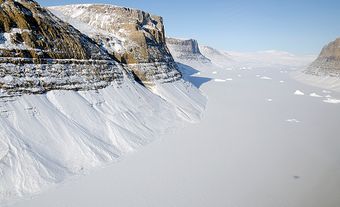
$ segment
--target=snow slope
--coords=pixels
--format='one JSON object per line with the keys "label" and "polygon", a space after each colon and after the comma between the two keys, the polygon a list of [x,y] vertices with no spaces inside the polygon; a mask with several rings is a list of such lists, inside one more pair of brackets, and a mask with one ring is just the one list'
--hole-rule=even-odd
{"label": "snow slope", "polygon": [[300,70],[301,71],[297,71],[291,74],[292,78],[305,84],[322,88],[329,90],[340,91],[340,78],[335,76],[331,76],[327,74],[322,74],[324,75],[318,74],[320,75],[314,74],[308,74]]}
{"label": "snow slope", "polygon": [[205,98],[194,86],[182,80],[171,83],[158,84],[152,88],[158,95],[153,93],[126,76],[122,84],[112,84],[104,89],[88,91],[68,91],[56,90],[40,95],[25,95],[18,97],[4,98],[0,99],[0,204],[10,202],[19,197],[38,193],[45,189],[61,182],[73,175],[82,174],[94,168],[99,167],[118,160],[123,156],[156,139],[161,135],[172,130],[184,121],[197,122],[200,118],[206,102]]}

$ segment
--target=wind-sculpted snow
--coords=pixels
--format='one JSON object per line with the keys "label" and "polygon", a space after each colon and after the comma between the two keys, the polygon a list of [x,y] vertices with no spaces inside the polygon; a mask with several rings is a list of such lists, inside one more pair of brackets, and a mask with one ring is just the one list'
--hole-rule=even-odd
{"label": "wind-sculpted snow", "polygon": [[156,84],[153,89],[159,96],[151,92],[141,85],[126,78],[122,84],[114,84],[103,89],[88,91],[76,91],[54,90],[41,95],[23,95],[19,97],[1,98],[0,103],[0,203],[11,201],[15,198],[22,196],[38,193],[44,189],[59,183],[73,175],[81,174],[90,170],[118,160],[123,156],[149,143],[161,135],[179,125],[182,121],[197,122],[200,118],[201,114],[204,109],[206,100],[195,87],[183,81],[178,81],[171,83]]}

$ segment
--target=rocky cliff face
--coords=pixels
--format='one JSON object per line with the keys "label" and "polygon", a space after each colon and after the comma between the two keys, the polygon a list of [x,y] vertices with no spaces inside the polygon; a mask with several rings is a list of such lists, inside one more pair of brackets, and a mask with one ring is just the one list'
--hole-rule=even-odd
{"label": "rocky cliff face", "polygon": [[307,70],[305,70],[305,73],[317,75],[324,75],[335,76],[339,77],[340,75],[340,38],[337,38],[336,40],[330,43],[323,48],[318,58],[309,66]]}
{"label": "rocky cliff face", "polygon": [[210,63],[210,60],[201,54],[197,41],[192,39],[186,40],[171,38],[166,38],[166,42],[169,49],[174,57],[179,60],[190,60],[197,61],[203,63]]}
{"label": "rocky cliff face", "polygon": [[37,58],[38,59],[46,58],[57,59],[112,59],[89,38],[78,31],[68,24],[55,17],[53,14],[41,7],[35,2],[31,0],[1,0],[0,19],[0,51],[1,57]]}
{"label": "rocky cliff face", "polygon": [[126,64],[126,68],[134,72],[135,75],[145,83],[151,83],[155,80],[171,81],[179,79],[182,75],[177,71],[177,67],[165,43],[165,35],[163,21],[162,17],[152,15],[148,13],[139,10],[107,5],[86,4],[84,5],[75,5],[52,7],[49,8],[53,13],[63,20],[68,22],[81,31],[93,39],[113,56],[122,63]]}
{"label": "rocky cliff face", "polygon": [[29,0],[0,0],[0,96],[4,96],[23,93],[42,93],[54,89],[70,89],[74,90],[85,89],[94,89],[104,87],[114,80],[119,80],[123,73],[122,67],[104,50],[91,39],[74,28],[70,25],[62,21],[51,13],[38,5],[35,1]]}

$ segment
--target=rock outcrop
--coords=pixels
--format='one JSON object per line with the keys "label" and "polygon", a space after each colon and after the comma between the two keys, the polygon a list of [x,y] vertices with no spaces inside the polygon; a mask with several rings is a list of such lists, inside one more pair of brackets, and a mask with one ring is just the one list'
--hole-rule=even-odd
{"label": "rock outcrop", "polygon": [[94,40],[105,49],[113,56],[122,63],[127,65],[124,66],[130,70],[145,84],[152,84],[153,80],[169,81],[178,80],[181,76],[173,59],[166,45],[163,21],[162,17],[152,15],[143,11],[139,10],[108,5],[98,4],[85,4],[81,5],[74,5],[51,7],[48,9],[60,18],[69,23]]}
{"label": "rock outcrop", "polygon": [[41,7],[34,0],[0,0],[0,96],[4,96],[25,93],[43,93],[49,90],[58,89],[70,89],[74,90],[87,89],[95,89],[104,87],[114,80],[119,80],[123,75],[123,69],[111,56],[91,39],[74,28],[70,25],[62,21],[47,10]]}
{"label": "rock outcrop", "polygon": [[166,38],[166,42],[168,47],[175,59],[181,60],[192,61],[197,61],[203,63],[210,63],[211,61],[207,58],[201,54],[197,41],[192,39],[185,40],[172,38]]}
{"label": "rock outcrop", "polygon": [[340,77],[340,38],[337,38],[336,40],[330,43],[323,48],[319,56],[304,72],[308,74],[319,75],[324,75]]}
{"label": "rock outcrop", "polygon": [[100,60],[105,59],[111,59],[108,54],[90,39],[68,24],[55,17],[52,13],[41,7],[34,1],[30,0],[0,0],[0,33],[0,51],[1,57],[33,58],[40,59],[96,59]]}

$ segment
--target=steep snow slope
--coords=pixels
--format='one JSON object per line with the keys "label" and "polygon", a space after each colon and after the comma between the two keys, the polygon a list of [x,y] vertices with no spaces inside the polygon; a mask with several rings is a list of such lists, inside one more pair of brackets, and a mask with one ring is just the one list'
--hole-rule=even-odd
{"label": "steep snow slope", "polygon": [[153,88],[160,95],[158,96],[127,77],[121,85],[114,84],[96,91],[52,91],[42,95],[24,95],[19,97],[5,98],[0,99],[0,172],[1,176],[0,183],[0,203],[11,201],[19,196],[23,196],[38,193],[42,190],[61,182],[70,176],[85,172],[91,169],[119,159],[127,153],[152,141],[162,134],[172,129],[183,121],[195,122],[199,120],[205,105],[205,99],[195,87],[183,81],[159,84]]}

